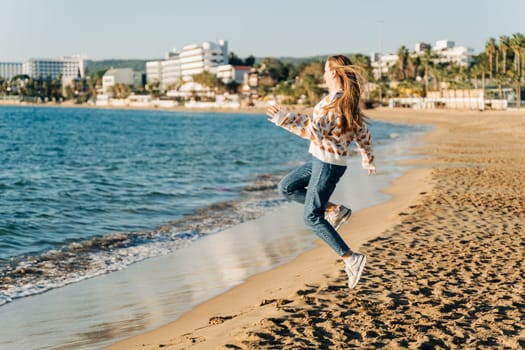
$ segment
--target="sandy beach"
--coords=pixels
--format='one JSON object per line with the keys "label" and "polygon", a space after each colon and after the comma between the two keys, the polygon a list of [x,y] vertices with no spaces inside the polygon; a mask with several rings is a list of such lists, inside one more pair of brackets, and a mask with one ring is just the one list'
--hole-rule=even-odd
{"label": "sandy beach", "polygon": [[524,322],[525,292],[523,288],[525,235],[525,196],[523,190],[525,182],[525,112],[477,112],[434,110],[429,111],[379,109],[367,112],[372,118],[389,121],[433,125],[434,129],[424,137],[423,144],[411,152],[422,156],[410,161],[413,168],[393,183],[387,192],[393,196],[390,201],[358,212],[341,231],[351,247],[368,255],[368,262],[359,285],[353,290],[348,290],[342,263],[323,243],[287,264],[254,276],[244,283],[196,307],[176,321],[161,328],[114,344],[110,349],[301,349],[388,348],[430,349],[438,348],[517,349],[525,347],[525,331]]}

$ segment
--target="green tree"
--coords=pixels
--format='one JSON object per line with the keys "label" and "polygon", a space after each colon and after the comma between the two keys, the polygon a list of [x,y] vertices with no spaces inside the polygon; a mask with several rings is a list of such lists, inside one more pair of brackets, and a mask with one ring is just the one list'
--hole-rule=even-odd
{"label": "green tree", "polygon": [[502,35],[501,37],[500,35],[499,46],[499,50],[501,51],[502,55],[503,62],[502,63],[502,73],[506,74],[507,64],[507,60],[506,62],[508,52],[510,48],[510,39],[508,36]]}
{"label": "green tree", "polygon": [[279,83],[275,86],[273,90],[273,94],[276,96],[281,96],[283,97],[281,102],[285,104],[292,104],[296,102],[297,100],[298,94],[300,93],[299,90],[293,87],[291,82],[289,81],[284,81]]}
{"label": "green tree", "polygon": [[485,88],[485,81],[486,75],[488,71],[486,63],[482,61],[471,66],[469,71],[471,80],[473,79],[475,88],[477,88],[478,77],[479,79],[481,76],[481,88],[484,92]]}
{"label": "green tree", "polygon": [[74,93],[72,87],[69,85],[68,84],[65,88],[65,93],[67,101],[68,100],[70,100],[74,98]]}
{"label": "green tree", "polygon": [[440,97],[442,97],[442,82],[446,81],[446,79],[448,75],[447,68],[448,64],[444,63],[440,63],[433,65],[430,69],[431,74],[434,78],[435,89],[439,91],[440,91]]}
{"label": "green tree", "polygon": [[399,94],[404,91],[404,95],[413,96],[422,96],[424,92],[424,86],[420,83],[416,81],[413,79],[406,79],[402,81],[397,85],[398,94]]}
{"label": "green tree", "polygon": [[124,84],[122,83],[118,83],[114,85],[109,87],[109,91],[114,97],[115,98],[125,99],[126,98],[131,94],[132,90],[132,86],[130,85]]}
{"label": "green tree", "polygon": [[0,77],[0,94],[2,95],[6,95],[8,90],[8,86],[9,86],[7,79]]}
{"label": "green tree", "polygon": [[233,94],[235,94],[239,92],[239,87],[242,85],[237,82],[238,81],[233,80],[226,83],[225,87],[227,92]]}
{"label": "green tree", "polygon": [[51,81],[51,95],[54,100],[57,101],[61,100],[63,98],[62,93],[62,75],[59,75],[59,76]]}
{"label": "green tree", "polygon": [[152,96],[156,98],[159,98],[160,96],[160,82],[156,80],[152,81],[151,81],[146,84],[146,91]]}
{"label": "green tree", "polygon": [[485,52],[488,59],[489,76],[491,80],[494,72],[493,67],[494,58],[496,55],[497,49],[496,40],[493,38],[489,38],[485,45]]}
{"label": "green tree", "polygon": [[301,95],[304,94],[307,98],[307,103],[312,104],[316,103],[321,97],[325,90],[319,86],[324,83],[323,79],[324,71],[324,63],[319,61],[316,62],[313,62],[307,65],[300,74],[298,78],[298,81],[296,86],[297,90],[297,94]]}
{"label": "green tree", "polygon": [[253,67],[255,63],[256,60],[254,56],[253,55],[249,55],[251,56],[246,57],[244,61],[244,64],[248,66]]}
{"label": "green tree", "polygon": [[498,87],[498,91],[499,99],[502,99],[503,97],[503,85],[505,85],[509,80],[509,78],[507,74],[499,73],[499,72],[494,75],[494,79]]}
{"label": "green tree", "polygon": [[517,79],[521,82],[522,73],[521,75],[522,68],[521,55],[523,50],[525,46],[525,36],[520,33],[515,33],[510,40],[510,47],[513,51],[514,55],[514,69],[517,74]]}
{"label": "green tree", "polygon": [[291,64],[284,64],[281,60],[274,58],[264,58],[259,65],[260,69],[260,73],[263,75],[268,75],[274,82],[278,82],[287,79],[289,75],[291,68]]}
{"label": "green tree", "polygon": [[365,71],[367,75],[367,79],[370,80],[372,79],[372,72],[370,60],[370,57],[362,54],[352,54],[354,55],[350,55],[350,59],[352,63],[352,64],[357,66],[364,70]]}
{"label": "green tree", "polygon": [[517,72],[513,70],[508,70],[506,75],[507,75],[509,83],[514,87],[517,100],[517,108],[521,110],[521,79]]}
{"label": "green tree", "polygon": [[424,83],[424,92],[423,96],[427,96],[429,88],[429,81],[431,78],[430,73],[430,69],[432,66],[433,55],[431,54],[430,49],[426,49],[421,56],[419,56],[417,61],[419,65],[419,67],[421,67],[419,76],[423,79]]}
{"label": "green tree", "polygon": [[244,65],[244,61],[239,57],[233,52],[233,51],[229,53],[228,58],[228,64],[233,65]]}
{"label": "green tree", "polygon": [[221,79],[219,79],[216,75],[211,73],[207,71],[203,71],[202,73],[196,74],[192,76],[194,82],[198,83],[211,89],[217,91],[224,90],[225,86]]}
{"label": "green tree", "polygon": [[409,50],[405,46],[401,46],[398,51],[397,56],[398,54],[398,59],[396,63],[397,67],[396,71],[398,76],[397,75],[398,80],[403,80],[407,78],[407,70],[409,63],[410,56],[409,55]]}

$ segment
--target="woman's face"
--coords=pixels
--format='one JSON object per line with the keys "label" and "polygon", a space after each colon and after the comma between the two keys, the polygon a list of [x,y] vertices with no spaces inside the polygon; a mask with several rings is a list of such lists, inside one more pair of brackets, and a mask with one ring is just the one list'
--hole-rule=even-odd
{"label": "woman's face", "polygon": [[331,69],[329,62],[327,61],[325,64],[324,74],[323,76],[326,84],[329,89],[329,90],[333,90],[337,88],[336,73],[335,71]]}
{"label": "woman's face", "polygon": [[333,81],[332,72],[330,68],[329,62],[327,61],[326,61],[324,70],[324,74],[323,76],[326,84],[328,85]]}

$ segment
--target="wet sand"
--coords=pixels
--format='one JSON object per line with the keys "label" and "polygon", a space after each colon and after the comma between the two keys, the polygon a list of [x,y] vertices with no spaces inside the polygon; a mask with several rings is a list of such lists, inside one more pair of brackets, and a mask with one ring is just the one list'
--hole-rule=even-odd
{"label": "wet sand", "polygon": [[425,157],[410,161],[415,167],[393,183],[388,192],[394,197],[390,201],[358,212],[341,231],[350,246],[368,255],[368,262],[360,282],[355,290],[348,290],[342,263],[325,245],[321,244],[289,263],[252,277],[246,282],[198,306],[176,321],[161,328],[115,344],[111,349],[300,349],[388,348],[431,349],[437,348],[516,349],[525,347],[524,309],[525,247],[525,112],[481,112],[396,110],[382,109],[367,112],[371,117],[383,120],[435,125],[434,129],[425,138],[425,144],[412,151]]}

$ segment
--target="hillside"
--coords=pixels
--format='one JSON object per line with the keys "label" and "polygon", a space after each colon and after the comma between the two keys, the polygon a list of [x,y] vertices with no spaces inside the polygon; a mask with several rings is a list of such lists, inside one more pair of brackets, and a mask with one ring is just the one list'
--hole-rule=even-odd
{"label": "hillside", "polygon": [[86,67],[88,74],[91,74],[99,71],[106,70],[112,68],[131,68],[136,71],[145,72],[145,66],[146,62],[155,59],[106,59],[104,60],[96,60],[98,61],[88,60],[86,62]]}

